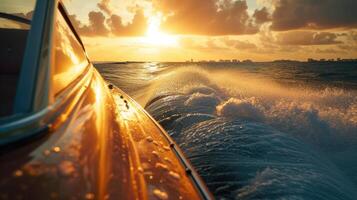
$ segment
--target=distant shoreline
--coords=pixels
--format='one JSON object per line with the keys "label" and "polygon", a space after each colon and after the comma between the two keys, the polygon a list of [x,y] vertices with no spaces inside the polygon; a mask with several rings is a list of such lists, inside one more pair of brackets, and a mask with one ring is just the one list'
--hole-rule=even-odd
{"label": "distant shoreline", "polygon": [[346,59],[342,60],[312,60],[306,61],[288,60],[284,60],[264,61],[255,61],[247,60],[232,62],[234,61],[191,61],[176,61],[178,62],[170,61],[165,62],[153,61],[95,61],[92,63],[97,64],[125,64],[144,63],[173,63],[194,64],[206,64],[204,63],[211,64],[219,63],[234,64],[252,64],[257,63],[255,64],[264,63],[314,63],[318,64],[319,63],[323,64],[342,63],[356,63],[357,65],[357,59]]}

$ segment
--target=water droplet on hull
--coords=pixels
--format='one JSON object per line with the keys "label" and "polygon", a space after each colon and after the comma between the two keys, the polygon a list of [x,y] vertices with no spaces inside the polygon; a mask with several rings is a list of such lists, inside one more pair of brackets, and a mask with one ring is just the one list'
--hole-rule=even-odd
{"label": "water droplet on hull", "polygon": [[162,191],[161,191],[158,189],[154,189],[153,194],[159,199],[164,200],[168,199],[168,194],[166,192]]}
{"label": "water droplet on hull", "polygon": [[55,147],[53,147],[52,151],[56,153],[59,153],[61,150],[61,148],[57,146]]}
{"label": "water droplet on hull", "polygon": [[12,174],[16,177],[20,177],[23,176],[23,171],[21,170],[17,170]]}
{"label": "water droplet on hull", "polygon": [[49,156],[51,152],[48,150],[46,150],[42,153],[46,156]]}
{"label": "water droplet on hull", "polygon": [[150,136],[149,136],[145,139],[149,142],[153,142],[153,138]]}
{"label": "water droplet on hull", "polygon": [[169,173],[170,176],[176,179],[180,179],[180,175],[178,173],[171,171]]}
{"label": "water droplet on hull", "polygon": [[86,193],[85,195],[85,199],[87,200],[91,200],[94,199],[95,195],[92,193]]}

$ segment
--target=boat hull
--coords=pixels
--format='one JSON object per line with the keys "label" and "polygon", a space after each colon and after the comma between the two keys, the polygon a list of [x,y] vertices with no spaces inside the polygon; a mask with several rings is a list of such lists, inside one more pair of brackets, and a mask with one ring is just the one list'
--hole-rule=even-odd
{"label": "boat hull", "polygon": [[1,150],[0,159],[0,199],[131,199],[201,199],[210,197],[206,189],[197,175],[175,144],[162,129],[140,106],[121,90],[111,85],[109,87],[96,70],[91,66],[89,83],[84,83],[62,107],[61,113],[41,136],[24,143],[12,144]]}

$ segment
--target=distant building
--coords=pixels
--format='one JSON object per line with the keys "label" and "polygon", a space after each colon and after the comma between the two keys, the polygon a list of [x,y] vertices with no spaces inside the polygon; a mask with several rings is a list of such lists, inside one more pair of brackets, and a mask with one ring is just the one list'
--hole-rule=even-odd
{"label": "distant building", "polygon": [[246,63],[253,63],[253,61],[249,59],[245,59],[247,60],[244,60],[241,62]]}
{"label": "distant building", "polygon": [[357,62],[357,59],[343,59],[340,61],[345,62]]}
{"label": "distant building", "polygon": [[311,62],[357,62],[357,59],[346,59],[336,58],[336,60],[334,59],[325,59],[323,58],[319,60],[315,60],[311,58],[307,58],[309,59],[306,61]]}

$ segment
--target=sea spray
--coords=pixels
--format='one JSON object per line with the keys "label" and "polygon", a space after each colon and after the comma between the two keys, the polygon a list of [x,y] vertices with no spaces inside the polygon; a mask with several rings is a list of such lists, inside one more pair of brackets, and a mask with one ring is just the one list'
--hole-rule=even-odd
{"label": "sea spray", "polygon": [[349,73],[345,74],[346,80],[341,80],[329,73],[331,76],[320,76],[319,74],[335,70],[335,66],[314,66],[310,64],[302,64],[298,67],[272,64],[203,64],[199,65],[185,64],[152,64],[143,63],[119,66],[110,64],[102,65],[99,69],[106,78],[128,92],[148,110],[173,137],[196,168],[216,197],[243,199],[355,199],[357,188],[357,161],[355,157],[357,150],[357,97],[355,87],[357,78],[353,78],[354,66],[340,65],[339,72],[343,66]]}

